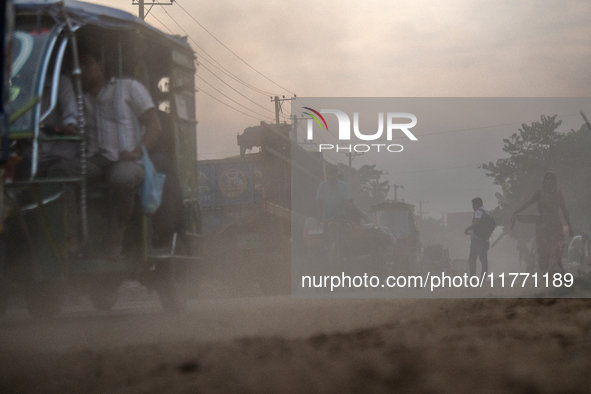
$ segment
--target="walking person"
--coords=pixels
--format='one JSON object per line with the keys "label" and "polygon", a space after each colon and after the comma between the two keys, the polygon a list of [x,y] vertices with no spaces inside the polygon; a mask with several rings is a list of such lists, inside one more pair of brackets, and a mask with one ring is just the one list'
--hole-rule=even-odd
{"label": "walking person", "polygon": [[471,236],[470,252],[469,257],[469,266],[470,276],[476,275],[476,269],[477,259],[480,259],[483,277],[488,271],[488,258],[487,254],[489,249],[489,239],[495,225],[494,221],[488,212],[483,207],[483,202],[481,198],[477,197],[477,198],[472,199],[472,207],[474,211],[472,222],[470,226],[465,229],[464,233]]}
{"label": "walking person", "polygon": [[569,238],[574,235],[569,216],[562,193],[557,187],[557,178],[555,172],[547,172],[544,176],[542,189],[536,191],[532,197],[513,213],[512,224],[517,220],[517,214],[523,211],[535,202],[537,205],[540,217],[536,224],[536,244],[538,259],[538,265],[539,271],[543,273],[550,272],[563,272],[561,260],[565,243],[562,223],[560,219],[559,210],[561,211],[569,230]]}

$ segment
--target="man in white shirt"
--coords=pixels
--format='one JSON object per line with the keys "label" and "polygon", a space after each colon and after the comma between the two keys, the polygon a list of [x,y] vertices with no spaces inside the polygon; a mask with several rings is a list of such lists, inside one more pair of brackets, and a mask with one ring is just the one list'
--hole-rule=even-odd
{"label": "man in white shirt", "polygon": [[[109,257],[118,257],[123,249],[122,240],[133,209],[135,195],[143,182],[144,176],[141,143],[149,150],[156,143],[161,129],[156,110],[148,92],[142,84],[134,80],[113,78],[109,80],[104,76],[100,53],[89,46],[80,46],[79,54],[85,110],[87,149],[87,180],[91,182],[102,181],[106,183],[110,210],[109,215],[110,227],[108,231],[109,239],[105,249],[105,255]],[[78,175],[80,167],[79,159],[60,164],[54,171],[65,170],[68,175]],[[76,225],[70,224],[67,229],[68,247],[71,252],[77,248],[77,238]]]}
{"label": "man in white shirt", "polygon": [[488,271],[488,259],[487,254],[489,247],[489,238],[484,239],[477,236],[475,231],[480,226],[484,216],[489,214],[483,207],[483,202],[481,198],[477,197],[472,200],[472,206],[474,213],[471,225],[465,229],[464,233],[471,236],[471,241],[469,259],[469,266],[470,276],[474,276],[476,273],[476,266],[477,260],[479,257],[482,267],[482,274],[485,275]]}

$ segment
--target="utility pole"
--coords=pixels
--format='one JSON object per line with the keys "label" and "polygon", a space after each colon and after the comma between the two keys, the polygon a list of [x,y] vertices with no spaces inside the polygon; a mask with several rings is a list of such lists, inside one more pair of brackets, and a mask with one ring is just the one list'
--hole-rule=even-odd
{"label": "utility pole", "polygon": [[[144,10],[144,0],[132,0],[132,5],[138,5],[138,17],[142,20],[144,20],[147,15]],[[170,0],[170,2],[160,3],[162,2],[156,2],[156,0],[152,0],[152,7],[148,10],[148,14],[150,12],[151,8],[155,5],[173,5],[174,1],[175,0]]]}
{"label": "utility pole", "polygon": [[[298,141],[298,136],[297,134],[300,121],[308,119],[309,118],[303,117],[297,117],[297,115],[292,115],[291,118],[292,124],[291,136],[291,140],[297,143]],[[307,141],[304,136],[304,142],[298,144],[302,145],[316,145],[308,141]]]}
{"label": "utility pole", "polygon": [[394,184],[393,186],[394,188],[394,200],[397,201],[397,189],[399,188],[403,189],[404,188],[403,186]]}
{"label": "utility pole", "polygon": [[291,141],[293,141],[297,143],[297,130],[298,124],[297,117],[296,115],[292,115],[291,118],[292,122],[291,127]]}
{"label": "utility pole", "polygon": [[422,204],[424,203],[428,203],[428,201],[420,200],[419,201],[419,213],[421,221],[422,219],[422,215],[423,213],[422,208]]}
{"label": "utility pole", "polygon": [[352,161],[353,157],[358,156],[360,156],[364,154],[363,152],[349,152],[351,153],[346,153],[346,157],[347,155],[349,159],[349,167],[351,170],[352,166]]}
{"label": "utility pole", "polygon": [[295,94],[294,97],[290,98],[285,98],[285,96],[282,96],[282,98],[277,97],[279,96],[271,97],[271,101],[274,101],[275,105],[275,116],[276,124],[280,124],[279,115],[281,110],[282,102],[285,101],[291,101],[296,99],[296,98]]}
{"label": "utility pole", "polygon": [[390,173],[387,172],[381,171],[379,171],[379,173],[370,178],[376,180],[373,184],[373,198],[375,202],[375,203],[379,203],[378,198],[379,183],[379,179],[382,175],[386,175]]}
{"label": "utility pole", "polygon": [[373,185],[373,199],[375,204],[379,203],[378,202],[377,195],[379,180],[381,174],[377,174],[372,178],[376,180],[375,181]]}

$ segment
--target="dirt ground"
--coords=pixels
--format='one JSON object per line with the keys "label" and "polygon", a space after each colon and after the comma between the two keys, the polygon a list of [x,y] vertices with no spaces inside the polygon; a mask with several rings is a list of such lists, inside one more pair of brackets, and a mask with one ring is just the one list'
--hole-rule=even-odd
{"label": "dirt ground", "polygon": [[478,393],[584,393],[591,392],[591,299],[473,299],[469,300],[416,300],[417,313],[410,309],[389,323],[348,332],[319,334],[299,339],[275,337],[251,337],[205,343],[197,341],[165,341],[155,344],[120,346],[113,348],[20,353],[3,352],[0,356],[0,393],[263,393],[355,393],[359,392]]}

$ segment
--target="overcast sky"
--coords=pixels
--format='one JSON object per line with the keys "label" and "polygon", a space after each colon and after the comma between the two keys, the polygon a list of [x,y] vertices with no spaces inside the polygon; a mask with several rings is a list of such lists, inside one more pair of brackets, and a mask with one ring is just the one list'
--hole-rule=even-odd
{"label": "overcast sky", "polygon": [[[173,6],[154,6],[145,20],[160,29],[182,35],[188,34],[200,62],[197,81],[198,145],[200,158],[219,158],[238,152],[235,136],[245,128],[273,118],[269,93],[290,96],[294,94],[303,97],[590,97],[591,22],[591,2],[572,0],[550,1],[531,0],[509,1],[496,0],[398,1],[385,0],[349,1],[302,0],[295,2],[267,0],[221,0],[214,2],[177,0]],[[440,156],[412,162],[413,177],[423,178],[423,184],[432,183],[426,175],[435,173],[446,183],[445,190],[455,190],[452,196],[441,187],[413,187],[407,184],[401,196],[414,203],[421,199],[430,202],[423,208],[431,214],[470,209],[470,199],[478,192],[491,197],[495,189],[483,171],[471,166],[481,161],[494,160],[502,155],[502,139],[518,129],[516,125],[503,131],[496,130],[465,132],[461,144],[445,144]],[[405,170],[403,160],[399,159],[396,168],[381,168],[390,172],[389,180],[393,183],[409,183],[400,172]],[[124,9],[137,15],[137,7],[126,1],[104,0],[95,3]],[[224,75],[213,66],[214,61],[257,90],[250,89]],[[487,142],[486,152],[474,154],[483,133],[496,133]],[[580,117],[566,117],[564,130],[581,127]],[[557,114],[564,117],[590,108],[572,107]],[[470,127],[491,126],[490,119],[472,120]],[[216,78],[215,74],[256,104],[243,97]],[[249,64],[252,68],[217,42],[215,37]],[[204,92],[249,115],[242,114],[215,100]],[[354,164],[372,164],[367,158],[359,157]],[[523,122],[530,122],[540,118],[524,114]],[[332,161],[348,159],[342,154],[330,156]],[[216,91],[214,87],[245,107],[241,107]],[[493,208],[497,201],[489,201],[488,207]],[[285,106],[286,114],[290,112],[289,101]],[[442,132],[452,126],[441,125]],[[432,169],[458,167],[439,171]],[[212,34],[207,33],[196,20]]]}

